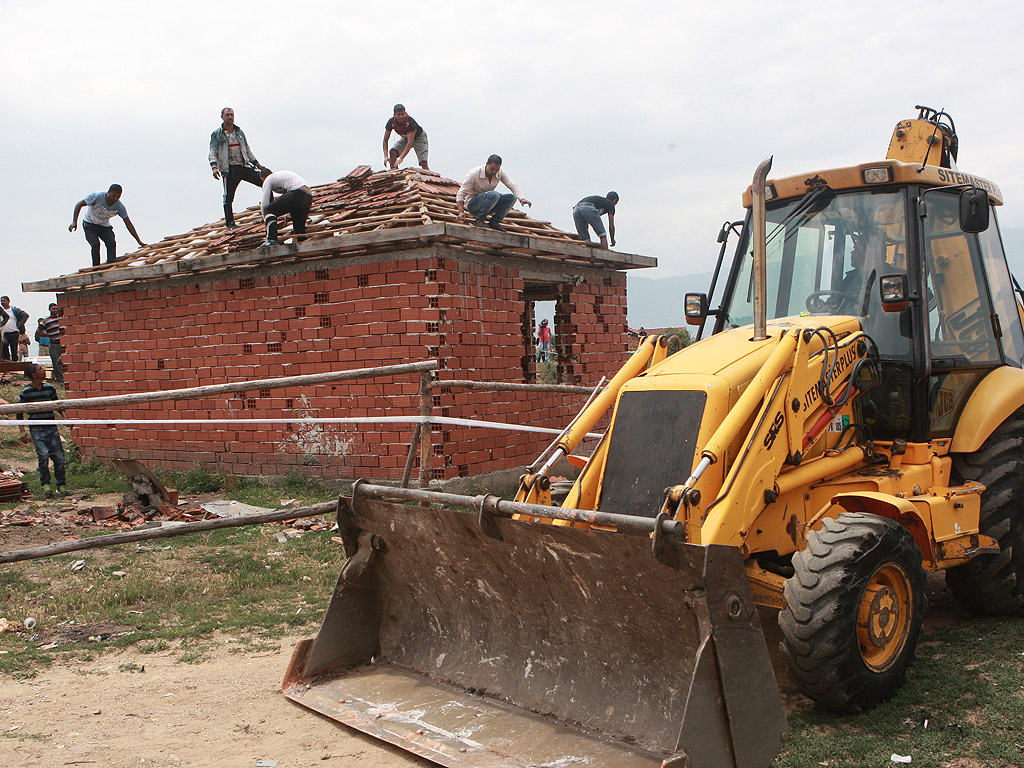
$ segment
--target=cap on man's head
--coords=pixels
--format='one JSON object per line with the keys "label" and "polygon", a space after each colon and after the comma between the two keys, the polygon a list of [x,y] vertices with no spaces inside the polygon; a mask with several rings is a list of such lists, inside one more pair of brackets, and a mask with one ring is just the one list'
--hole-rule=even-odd
{"label": "cap on man's head", "polygon": [[405,112],[406,110],[403,104],[399,103],[394,105],[393,112],[396,114],[400,112]]}
{"label": "cap on man's head", "polygon": [[496,154],[491,154],[487,160],[487,164],[495,164],[500,166],[502,163],[502,158]]}
{"label": "cap on man's head", "polygon": [[545,319],[541,321],[541,325],[546,325],[548,324],[548,320],[546,319]]}
{"label": "cap on man's head", "polygon": [[606,194],[606,198],[614,202],[619,202],[619,196],[617,192],[613,191],[610,191]]}

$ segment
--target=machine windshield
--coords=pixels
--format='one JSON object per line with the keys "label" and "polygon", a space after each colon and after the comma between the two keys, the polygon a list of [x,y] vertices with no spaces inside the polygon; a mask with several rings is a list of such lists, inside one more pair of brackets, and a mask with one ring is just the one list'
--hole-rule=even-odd
{"label": "machine windshield", "polygon": [[[851,315],[861,319],[865,332],[873,337],[883,357],[905,357],[910,355],[910,339],[900,333],[898,313],[882,312],[877,280],[883,275],[906,271],[907,250],[904,194],[899,191],[858,191],[839,194],[822,188],[805,195],[803,199],[786,201],[767,207],[767,317],[771,319],[812,314]],[[741,245],[742,256],[735,285],[725,308],[728,327],[739,327],[753,323],[753,252],[748,236]]]}

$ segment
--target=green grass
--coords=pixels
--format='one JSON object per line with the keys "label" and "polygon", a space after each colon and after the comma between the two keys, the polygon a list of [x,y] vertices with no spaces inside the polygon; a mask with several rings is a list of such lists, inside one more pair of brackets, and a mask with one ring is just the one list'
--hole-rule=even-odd
{"label": "green grass", "polygon": [[[998,768],[1024,765],[1024,628],[1020,619],[976,618],[959,626],[940,628],[930,633],[919,646],[918,657],[908,676],[908,683],[893,699],[868,712],[856,715],[837,715],[806,707],[788,718],[792,736],[774,765],[780,768],[849,768],[890,765],[890,754],[911,755],[913,767],[924,768],[991,766]],[[952,763],[957,758],[971,762]]]}
{"label": "green grass", "polygon": [[[146,654],[177,647],[181,662],[197,663],[213,648],[211,637],[219,631],[249,636],[251,644],[320,622],[344,558],[342,547],[331,541],[331,532],[308,532],[281,545],[274,537],[279,526],[253,526],[200,533],[164,540],[170,548],[139,552],[133,544],[7,565],[0,568],[0,615],[21,621],[30,615],[38,620],[36,643],[13,633],[0,634],[0,673],[28,678],[60,657],[133,645]],[[96,642],[63,643],[45,652],[36,647],[52,636],[60,637],[76,627],[110,623],[134,629],[133,633]],[[78,558],[87,561],[84,568],[73,572],[67,567]],[[114,571],[125,571],[125,577],[113,577]]]}

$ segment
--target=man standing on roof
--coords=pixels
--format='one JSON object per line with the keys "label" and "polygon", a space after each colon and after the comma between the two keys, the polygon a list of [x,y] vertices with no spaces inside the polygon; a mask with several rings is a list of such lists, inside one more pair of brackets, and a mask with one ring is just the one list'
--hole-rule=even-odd
{"label": "man standing on roof", "polygon": [[73,220],[68,229],[70,233],[77,229],[78,216],[83,207],[89,207],[82,219],[85,237],[91,248],[92,263],[94,267],[100,265],[100,257],[99,242],[103,241],[106,251],[106,263],[113,263],[116,259],[116,243],[113,228],[109,222],[114,215],[119,216],[124,220],[125,226],[141,247],[146,245],[138,235],[124,205],[120,200],[123,191],[120,185],[112,184],[106,193],[100,192],[92,193],[76,203],[73,214]]}
{"label": "man standing on roof", "polygon": [[615,246],[615,227],[614,220],[615,208],[620,196],[615,191],[609,191],[605,197],[594,195],[586,197],[577,203],[572,212],[573,218],[580,240],[591,243],[589,227],[593,228],[600,240],[600,248],[608,249],[609,244],[601,216],[607,214],[611,246]]}
{"label": "man standing on roof", "polygon": [[249,146],[242,129],[234,124],[234,110],[226,106],[221,112],[222,125],[211,134],[209,156],[213,177],[222,181],[224,214],[226,227],[230,229],[236,226],[233,220],[233,202],[236,189],[242,180],[259,187],[262,183],[260,172],[266,170],[256,159]]}
{"label": "man standing on roof", "polygon": [[[532,203],[526,199],[517,184],[501,169],[502,158],[493,153],[487,160],[486,164],[473,169],[469,172],[456,197],[458,216],[461,220],[467,220],[470,213],[474,216],[476,225],[489,227],[499,231],[505,231],[500,223],[517,200],[523,205],[532,207]],[[494,190],[500,181],[514,194],[501,194]],[[490,213],[490,221],[486,220]]]}
{"label": "man standing on roof", "polygon": [[292,221],[292,231],[294,235],[305,234],[305,225],[313,199],[313,193],[306,181],[292,171],[271,172],[264,168],[262,172],[263,177],[261,210],[267,230],[267,240],[263,246],[278,245],[278,216],[289,214]]}
{"label": "man standing on roof", "polygon": [[[394,107],[394,115],[386,123],[383,141],[383,148],[385,160],[389,165],[391,170],[396,170],[411,149],[414,149],[421,169],[429,170],[428,161],[428,139],[425,131],[406,111],[404,105],[397,103]],[[398,135],[398,140],[389,150],[389,140],[392,130]]]}

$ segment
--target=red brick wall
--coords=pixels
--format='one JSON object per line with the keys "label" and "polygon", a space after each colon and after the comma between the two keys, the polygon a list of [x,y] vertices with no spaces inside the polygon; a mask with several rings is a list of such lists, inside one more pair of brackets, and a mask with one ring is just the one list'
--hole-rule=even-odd
{"label": "red brick wall", "polygon": [[[440,378],[524,382],[523,282],[514,266],[500,266],[447,255],[318,268],[315,263],[292,275],[239,269],[212,283],[141,283],[134,290],[63,294],[65,375],[69,398],[177,388],[438,359]],[[134,458],[155,466],[186,468],[200,463],[233,474],[272,475],[296,469],[310,476],[400,478],[413,425],[329,425],[317,436],[306,426],[256,423],[228,425],[143,425],[74,428],[74,440],[85,452],[104,457]],[[417,375],[298,388],[270,390],[173,403],[152,403],[115,410],[68,413],[76,418],[259,418],[417,415]],[[594,385],[625,361],[625,277],[620,273],[606,275],[594,270],[580,284],[564,283],[556,340],[566,362],[562,374],[567,383]],[[434,424],[433,478],[450,478],[530,463],[551,436]],[[434,415],[562,428],[586,398],[545,393],[501,393],[444,388],[433,390]]]}

